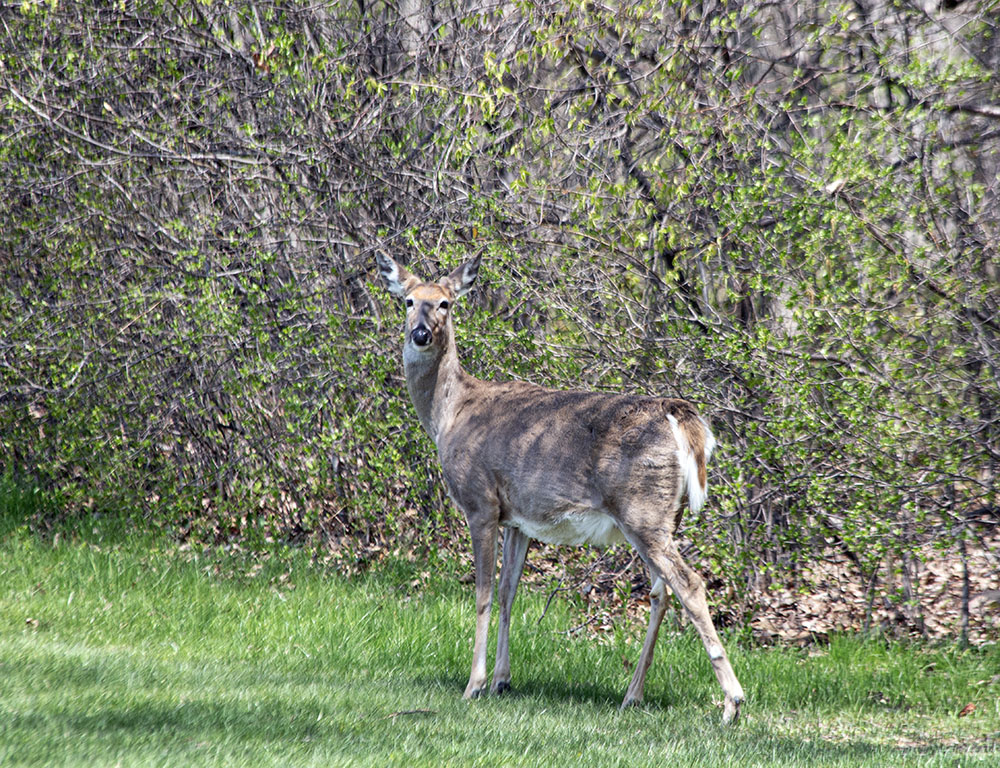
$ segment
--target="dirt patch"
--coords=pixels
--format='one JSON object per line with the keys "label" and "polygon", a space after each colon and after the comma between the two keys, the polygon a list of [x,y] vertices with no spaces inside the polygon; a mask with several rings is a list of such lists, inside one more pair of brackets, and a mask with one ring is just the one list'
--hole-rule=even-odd
{"label": "dirt patch", "polygon": [[750,623],[759,639],[806,642],[812,638],[821,639],[833,632],[857,632],[875,628],[890,636],[921,636],[931,639],[958,638],[962,630],[962,609],[966,567],[969,593],[968,640],[973,644],[997,642],[1000,630],[1000,531],[992,533],[966,545],[965,565],[958,551],[942,551],[930,544],[921,545],[907,563],[887,561],[876,575],[878,582],[869,586],[853,562],[836,550],[829,549],[802,573],[801,583],[791,588],[784,586],[773,587],[756,596],[757,606]]}

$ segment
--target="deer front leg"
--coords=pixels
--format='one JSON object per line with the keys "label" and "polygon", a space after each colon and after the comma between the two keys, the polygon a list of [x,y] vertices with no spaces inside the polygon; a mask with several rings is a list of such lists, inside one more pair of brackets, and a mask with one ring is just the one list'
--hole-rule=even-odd
{"label": "deer front leg", "polygon": [[650,608],[649,622],[646,635],[640,656],[632,679],[629,685],[620,709],[624,710],[629,707],[638,704],[642,701],[645,678],[651,663],[659,629],[667,607],[667,597],[664,582],[651,573]]}
{"label": "deer front leg", "polygon": [[490,524],[475,524],[470,516],[470,531],[472,536],[475,576],[476,622],[471,674],[464,695],[464,699],[474,699],[486,692],[487,682],[487,648],[496,563],[497,527],[495,520]]}
{"label": "deer front leg", "polygon": [[505,530],[503,545],[502,562],[498,591],[499,605],[499,620],[496,655],[496,660],[491,689],[492,693],[502,693],[510,689],[510,681],[509,636],[512,607],[518,584],[522,574],[530,538],[516,528],[510,527]]}

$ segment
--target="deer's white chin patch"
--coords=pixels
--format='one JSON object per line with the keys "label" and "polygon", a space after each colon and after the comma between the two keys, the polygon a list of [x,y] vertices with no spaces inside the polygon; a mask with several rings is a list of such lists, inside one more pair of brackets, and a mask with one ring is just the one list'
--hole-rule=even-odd
{"label": "deer's white chin patch", "polygon": [[432,343],[421,348],[408,339],[405,344],[403,350],[403,356],[404,362],[411,361],[424,361],[433,355],[435,349]]}

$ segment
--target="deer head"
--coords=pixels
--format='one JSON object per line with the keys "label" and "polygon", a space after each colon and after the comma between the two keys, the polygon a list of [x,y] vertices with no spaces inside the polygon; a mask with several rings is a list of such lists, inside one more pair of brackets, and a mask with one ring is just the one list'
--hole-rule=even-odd
{"label": "deer head", "polygon": [[456,269],[436,283],[423,281],[385,254],[377,253],[378,267],[391,293],[405,300],[406,316],[404,331],[404,354],[413,352],[424,354],[435,352],[439,354],[447,350],[451,335],[450,312],[453,302],[469,291],[477,277],[480,260],[479,255]]}

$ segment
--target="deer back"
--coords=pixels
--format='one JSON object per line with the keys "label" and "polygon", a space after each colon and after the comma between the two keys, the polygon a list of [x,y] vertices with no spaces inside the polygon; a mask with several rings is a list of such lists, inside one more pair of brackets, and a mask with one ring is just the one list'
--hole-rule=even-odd
{"label": "deer back", "polygon": [[[670,531],[678,526],[683,498],[696,510],[706,496],[705,465],[712,435],[691,404],[682,400],[577,391],[555,391],[520,382],[494,383],[473,380],[457,403],[451,426],[438,440],[441,463],[451,493],[463,509],[494,498],[499,502],[501,521],[535,528],[534,537],[561,543],[583,543],[575,540],[559,540],[559,529],[546,538],[545,530],[574,525],[574,517],[583,531],[570,539],[615,538],[613,531],[601,525],[663,526],[666,517]],[[594,536],[583,536],[589,526],[598,528]]]}

